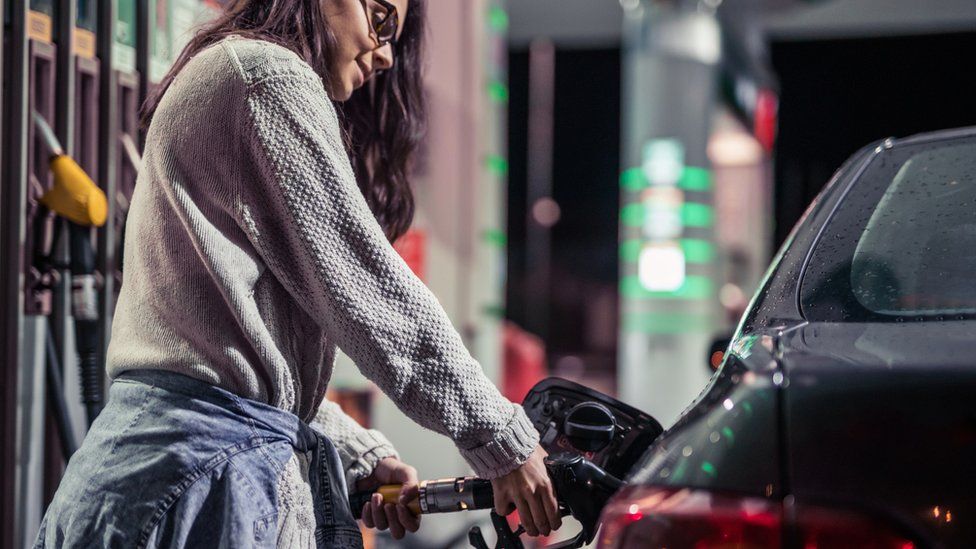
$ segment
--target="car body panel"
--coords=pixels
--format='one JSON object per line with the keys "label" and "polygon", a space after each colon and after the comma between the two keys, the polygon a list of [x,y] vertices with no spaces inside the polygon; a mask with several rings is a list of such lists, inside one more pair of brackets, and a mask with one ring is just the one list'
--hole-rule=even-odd
{"label": "car body panel", "polygon": [[651,483],[663,486],[696,487],[768,496],[781,492],[781,475],[778,469],[780,445],[775,435],[778,431],[779,403],[772,376],[751,371],[740,363],[724,368],[722,375],[717,376],[701,401],[683,417],[682,422],[660,437],[650,452],[645,453],[629,481],[633,483]]}
{"label": "car body panel", "polygon": [[781,359],[787,379],[784,400],[791,493],[796,499],[848,506],[878,515],[908,528],[928,545],[967,546],[976,538],[976,522],[962,518],[976,515],[972,468],[976,461],[976,359],[973,341],[976,321],[868,324],[808,324],[780,343],[785,350]]}

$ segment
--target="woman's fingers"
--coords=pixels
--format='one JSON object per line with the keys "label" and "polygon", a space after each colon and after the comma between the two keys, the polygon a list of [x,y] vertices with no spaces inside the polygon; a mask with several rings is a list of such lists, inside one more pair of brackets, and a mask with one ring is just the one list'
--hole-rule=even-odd
{"label": "woman's fingers", "polygon": [[549,520],[549,523],[553,531],[558,530],[561,526],[561,517],[558,506],[558,503],[550,485],[546,491],[542,495],[542,502],[544,509],[544,511]]}
{"label": "woman's fingers", "polygon": [[548,536],[552,530],[542,500],[545,497],[543,491],[527,496],[527,502],[531,511],[531,516],[540,535]]}
{"label": "woman's fingers", "polygon": [[513,498],[500,489],[494,489],[494,498],[495,512],[502,516],[506,516],[512,513],[515,509]]}
{"label": "woman's fingers", "polygon": [[523,526],[529,535],[536,536],[540,533],[547,535],[561,526],[561,519],[553,488],[545,464],[546,451],[538,445],[526,461],[510,472],[492,480],[492,486],[495,494],[494,501],[496,512],[502,515],[508,515],[512,510],[513,503],[518,509]]}
{"label": "woman's fingers", "polygon": [[373,520],[377,529],[382,530],[386,530],[389,526],[388,520],[385,512],[383,509],[383,499],[381,495],[377,493],[372,496],[370,503]]}
{"label": "woman's fingers", "polygon": [[392,537],[397,540],[402,539],[405,533],[404,527],[400,522],[399,518],[396,511],[396,506],[391,504],[384,504],[383,507],[384,514],[387,520]]}
{"label": "woman's fingers", "polygon": [[397,515],[400,522],[407,531],[411,532],[415,532],[419,529],[421,517],[414,515],[406,505],[399,504],[395,506]]}
{"label": "woman's fingers", "polygon": [[533,516],[531,508],[528,502],[520,497],[516,499],[516,506],[518,510],[520,522],[524,527],[528,535],[534,537],[539,535],[539,530]]}
{"label": "woman's fingers", "polygon": [[417,470],[414,467],[400,463],[393,471],[393,480],[404,485],[404,489],[412,485],[418,485],[419,481]]}
{"label": "woman's fingers", "polygon": [[389,529],[393,538],[398,540],[403,538],[407,532],[416,532],[419,528],[421,518],[417,516],[405,505],[384,503],[381,497],[376,495],[364,505],[361,515],[362,520],[365,526],[382,530]]}
{"label": "woman's fingers", "polygon": [[372,508],[370,502],[366,502],[364,505],[360,515],[363,522],[366,527],[370,528],[374,528],[375,524],[372,517]]}
{"label": "woman's fingers", "polygon": [[406,505],[419,497],[419,483],[414,482],[412,483],[406,483],[402,485],[398,503]]}

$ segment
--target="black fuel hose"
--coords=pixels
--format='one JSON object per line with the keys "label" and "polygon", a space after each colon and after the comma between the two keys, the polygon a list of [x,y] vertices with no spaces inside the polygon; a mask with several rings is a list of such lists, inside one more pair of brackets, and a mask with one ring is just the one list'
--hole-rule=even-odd
{"label": "black fuel hose", "polygon": [[88,424],[92,423],[103,407],[104,383],[104,373],[99,364],[98,355],[98,301],[94,251],[91,244],[91,228],[66,221],[69,227],[70,243],[70,260],[72,295],[72,315],[74,320],[76,349],[78,354],[81,392],[81,399],[86,409]]}

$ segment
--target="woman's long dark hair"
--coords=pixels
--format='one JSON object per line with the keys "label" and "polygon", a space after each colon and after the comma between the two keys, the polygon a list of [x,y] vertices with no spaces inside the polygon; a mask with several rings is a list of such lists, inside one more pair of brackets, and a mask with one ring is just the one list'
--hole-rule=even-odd
{"label": "woman's long dark hair", "polygon": [[[425,0],[410,0],[406,19],[400,20],[404,30],[394,47],[394,67],[376,77],[338,108],[345,133],[347,147],[357,175],[358,185],[389,240],[394,241],[410,227],[415,210],[413,194],[408,179],[412,158],[424,133],[426,112],[421,76],[424,41]],[[161,99],[177,74],[195,54],[226,37],[233,35],[269,41],[292,50],[308,63],[323,80],[326,89],[330,89],[329,72],[335,44],[318,0],[230,0],[220,16],[202,29],[190,40],[160,84],[147,98],[141,112],[143,126],[148,127]]]}

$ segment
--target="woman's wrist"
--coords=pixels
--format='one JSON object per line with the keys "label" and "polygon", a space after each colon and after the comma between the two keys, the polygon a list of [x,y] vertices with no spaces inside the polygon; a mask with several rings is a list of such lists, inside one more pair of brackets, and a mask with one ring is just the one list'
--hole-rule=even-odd
{"label": "woman's wrist", "polygon": [[348,466],[346,473],[347,488],[352,491],[358,481],[371,475],[377,466],[383,459],[392,458],[400,459],[398,453],[394,447],[383,434],[375,430],[363,430],[363,432],[357,435],[352,445],[357,446],[358,457]]}
{"label": "woman's wrist", "polygon": [[539,435],[521,406],[512,404],[513,412],[511,419],[505,427],[496,433],[494,437],[486,443],[476,447],[467,449],[461,449],[461,454],[474,470],[477,476],[487,479],[493,479],[507,474],[516,469],[527,460],[539,443]]}

